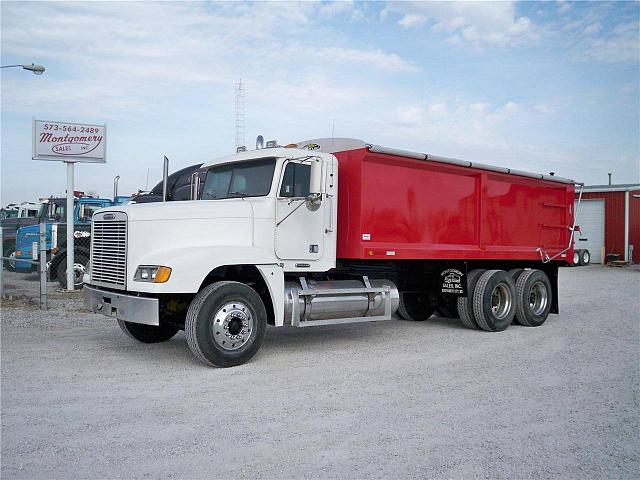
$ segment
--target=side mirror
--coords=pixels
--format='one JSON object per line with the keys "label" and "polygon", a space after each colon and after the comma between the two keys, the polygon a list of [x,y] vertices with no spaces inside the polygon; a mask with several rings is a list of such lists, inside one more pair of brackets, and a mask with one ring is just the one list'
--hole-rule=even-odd
{"label": "side mirror", "polygon": [[322,166],[320,158],[315,158],[311,160],[310,182],[310,186],[309,190],[310,196],[319,196],[321,193]]}

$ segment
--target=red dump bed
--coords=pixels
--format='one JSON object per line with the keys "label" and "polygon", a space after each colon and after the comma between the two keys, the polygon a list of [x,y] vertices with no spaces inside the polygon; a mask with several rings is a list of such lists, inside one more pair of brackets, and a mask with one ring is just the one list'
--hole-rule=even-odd
{"label": "red dump bed", "polygon": [[[551,257],[568,247],[572,225],[575,187],[573,183],[529,177],[448,163],[411,158],[397,154],[374,152],[365,147],[352,150],[332,152],[339,160],[338,230],[337,258],[354,259],[470,259],[541,260],[540,250]],[[570,249],[555,260],[563,262],[573,257]]]}

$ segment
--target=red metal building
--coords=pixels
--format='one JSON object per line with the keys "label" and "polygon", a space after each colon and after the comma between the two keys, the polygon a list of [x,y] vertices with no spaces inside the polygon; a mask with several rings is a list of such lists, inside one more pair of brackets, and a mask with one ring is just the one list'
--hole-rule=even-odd
{"label": "red metal building", "polygon": [[[621,260],[629,261],[629,253],[632,248],[633,263],[640,263],[640,184],[620,184],[618,185],[599,185],[585,186],[582,197],[583,201],[578,211],[577,218],[577,224],[582,228],[582,235],[577,239],[575,248],[588,248],[592,256],[592,263],[601,263],[605,261],[607,254],[617,254]],[[606,256],[602,258],[602,248]]]}

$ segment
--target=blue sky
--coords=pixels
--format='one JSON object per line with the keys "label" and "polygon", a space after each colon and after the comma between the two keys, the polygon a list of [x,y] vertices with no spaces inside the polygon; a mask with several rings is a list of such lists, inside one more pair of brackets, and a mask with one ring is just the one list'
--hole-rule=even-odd
{"label": "blue sky", "polygon": [[76,170],[76,188],[109,196],[114,175],[120,174],[121,194],[143,189],[150,168],[149,188],[161,179],[163,154],[171,158],[171,171],[234,151],[234,85],[241,77],[246,87],[246,143],[252,146],[258,133],[282,143],[331,135],[333,123],[336,136],[360,138],[372,143],[565,176],[589,183],[606,183],[609,171],[617,183],[640,182],[639,134],[639,2],[309,2],[295,3],[1,2],[2,64],[41,63],[48,69],[41,77],[19,69],[2,69],[1,153],[2,157],[2,204],[64,192],[67,173],[60,163],[31,161],[31,118],[109,124],[107,165],[79,165]]}

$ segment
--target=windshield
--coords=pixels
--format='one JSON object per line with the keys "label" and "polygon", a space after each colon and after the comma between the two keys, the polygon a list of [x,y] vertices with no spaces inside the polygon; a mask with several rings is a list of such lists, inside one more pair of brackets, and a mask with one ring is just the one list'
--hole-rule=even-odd
{"label": "windshield", "polygon": [[39,217],[44,219],[60,221],[65,219],[65,204],[57,204],[53,202],[47,202],[42,205]]}
{"label": "windshield", "polygon": [[275,157],[234,163],[211,168],[207,171],[201,198],[205,200],[229,198],[265,196],[269,193],[271,186],[276,161]]}

